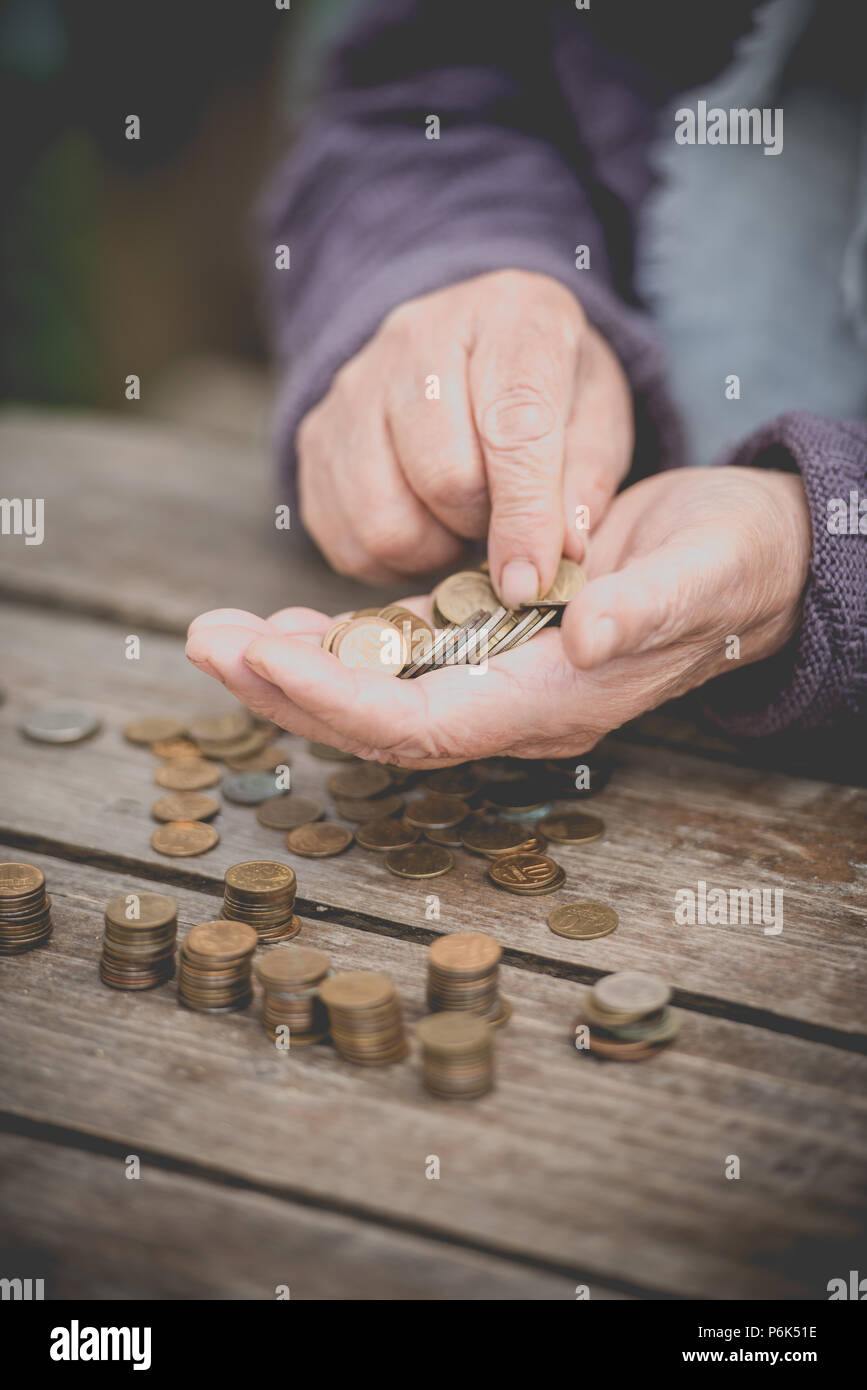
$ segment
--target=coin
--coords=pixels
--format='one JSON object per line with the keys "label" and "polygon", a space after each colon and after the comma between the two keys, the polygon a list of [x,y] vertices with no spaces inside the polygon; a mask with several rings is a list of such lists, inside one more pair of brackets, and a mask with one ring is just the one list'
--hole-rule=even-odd
{"label": "coin", "polygon": [[154,775],[154,780],[159,786],[171,790],[202,790],[215,785],[220,782],[222,774],[216,764],[200,758],[178,758],[169,760],[160,766]]}
{"label": "coin", "polygon": [[216,758],[220,760],[245,758],[260,752],[270,741],[272,736],[271,731],[256,727],[238,738],[230,741],[197,740],[197,747],[203,756]]}
{"label": "coin", "polygon": [[285,795],[286,791],[278,791],[274,773],[266,771],[249,771],[240,773],[228,774],[224,777],[221,790],[228,800],[238,804],[255,805],[273,797]]}
{"label": "coin", "polygon": [[601,837],[605,832],[605,824],[599,817],[578,812],[554,813],[544,819],[539,824],[540,830],[550,839],[560,843],[588,843]]}
{"label": "coin", "polygon": [[421,829],[446,829],[457,825],[468,817],[470,806],[460,798],[431,793],[407,807],[404,813],[404,818],[408,824]]}
{"label": "coin", "polygon": [[246,924],[222,919],[194,925],[184,940],[184,947],[190,953],[212,962],[231,962],[245,956],[254,950],[258,943],[256,931]]}
{"label": "coin", "polygon": [[569,559],[562,557],[554,581],[546,593],[539,600],[540,606],[566,606],[586,584],[586,576],[580,565]]}
{"label": "coin", "polygon": [[12,901],[37,894],[45,887],[45,876],[40,868],[25,863],[15,862],[0,863],[0,902]]}
{"label": "coin", "polygon": [[287,836],[286,843],[289,850],[305,857],[318,858],[330,857],[339,854],[351,845],[354,837],[352,832],[347,828],[332,822],[319,821],[302,824],[293,829]]}
{"label": "coin", "polygon": [[193,791],[173,793],[162,797],[153,803],[151,813],[154,818],[162,822],[177,821],[208,821],[220,811],[220,804],[217,799],[200,792]]}
{"label": "coin", "polygon": [[491,971],[497,966],[502,954],[502,946],[488,935],[480,932],[461,932],[438,937],[429,948],[429,962],[439,970],[458,973],[479,974]]}
{"label": "coin", "polygon": [[617,913],[606,904],[590,901],[580,901],[558,905],[548,917],[548,925],[552,932],[564,938],[587,940],[607,936],[616,929],[619,919]]}
{"label": "coin", "polygon": [[307,744],[308,750],[313,756],[321,760],[329,761],[352,762],[356,760],[355,755],[320,743],[311,742]]}
{"label": "coin", "polygon": [[518,780],[506,780],[482,786],[479,795],[483,805],[503,811],[514,812],[519,815],[526,815],[547,807],[558,794],[550,779],[525,777]]}
{"label": "coin", "polygon": [[207,714],[198,716],[188,723],[188,732],[195,741],[230,742],[239,739],[249,731],[252,725],[252,716],[246,708],[219,714]]}
{"label": "coin", "polygon": [[256,817],[260,824],[269,828],[286,831],[309,822],[319,820],[324,814],[324,808],[314,800],[292,794],[271,797],[260,805],[256,813]]}
{"label": "coin", "polygon": [[347,628],[350,619],[342,619],[334,623],[327,631],[322,640],[322,648],[329,652],[333,652],[333,644],[338,637]]}
{"label": "coin", "polygon": [[429,843],[420,843],[409,847],[390,851],[386,856],[385,863],[387,869],[397,876],[414,879],[424,879],[442,875],[451,870],[455,863],[454,856],[447,848]]}
{"label": "coin", "polygon": [[152,834],[150,843],[153,849],[161,854],[173,857],[190,857],[202,854],[213,848],[219,841],[219,834],[214,827],[195,821],[173,821],[160,826]]}
{"label": "coin", "polygon": [[366,799],[377,796],[392,786],[391,774],[382,766],[375,763],[364,762],[342,769],[331,774],[327,780],[328,791],[335,797]]}
{"label": "coin", "polygon": [[178,909],[177,902],[167,895],[147,891],[119,895],[113,898],[107,903],[104,911],[106,920],[118,929],[129,929],[133,931],[149,930],[167,926],[176,919]]}
{"label": "coin", "polygon": [[425,620],[401,605],[393,604],[385,607],[377,614],[380,618],[393,623],[399,628],[403,636],[408,660],[414,660],[430,651],[435,635],[434,630]]}
{"label": "coin", "polygon": [[461,841],[464,847],[472,853],[492,858],[505,854],[522,851],[529,852],[536,851],[544,845],[544,840],[539,844],[540,838],[535,831],[517,823],[510,823],[499,820],[485,820],[480,818],[470,820],[461,830]]}
{"label": "coin", "polygon": [[254,753],[240,758],[225,756],[224,760],[227,766],[233,771],[239,772],[256,771],[274,771],[279,767],[290,767],[290,755],[285,748],[273,745],[269,745]]}
{"label": "coin", "polygon": [[52,704],[30,712],[21,723],[20,730],[33,741],[57,744],[78,742],[95,734],[101,727],[101,720],[91,712],[79,706]]}
{"label": "coin", "polygon": [[355,833],[356,842],[365,849],[381,852],[409,847],[419,840],[421,832],[392,816],[374,819],[360,824]]}
{"label": "coin", "polygon": [[555,861],[540,853],[519,852],[501,855],[492,861],[487,875],[497,886],[517,894],[532,895],[555,891],[565,880],[565,871]]}
{"label": "coin", "polygon": [[135,719],[125,726],[123,732],[125,738],[135,744],[152,744],[156,741],[181,738],[185,733],[184,725],[175,718],[167,716],[158,716]]}
{"label": "coin", "polygon": [[647,1013],[664,1008],[670,998],[670,990],[664,979],[658,975],[639,971],[624,971],[608,975],[599,980],[593,990],[593,998],[602,1008],[617,1013]]}
{"label": "coin", "polygon": [[439,769],[424,775],[423,784],[427,790],[443,795],[469,798],[478,791],[479,783],[470,766],[465,764]]}
{"label": "coin", "polygon": [[199,757],[197,744],[185,737],[172,737],[154,741],[150,746],[150,751],[157,757],[163,760],[182,757],[191,758]]}
{"label": "coin", "polygon": [[350,971],[336,974],[320,986],[320,995],[329,1007],[336,1007],[340,1009],[370,1009],[386,1004],[392,996],[394,989],[392,982],[386,977],[378,973],[365,971]]}
{"label": "coin", "polygon": [[286,894],[294,893],[296,886],[296,875],[293,867],[274,861],[245,861],[227,868],[224,878],[226,887],[232,891],[236,898],[256,902],[281,898]]}
{"label": "coin", "polygon": [[479,571],[460,571],[444,579],[434,591],[434,600],[437,608],[447,623],[460,625],[479,609],[491,611],[500,606],[488,576]]}
{"label": "coin", "polygon": [[403,635],[399,627],[378,617],[351,619],[337,637],[332,649],[335,656],[347,667],[396,675],[407,663],[407,650]]}
{"label": "coin", "polygon": [[438,1052],[448,1053],[491,1049],[491,1035],[483,1020],[469,1012],[445,1011],[433,1014],[419,1021],[415,1029],[416,1035],[426,1048]]}
{"label": "coin", "polygon": [[324,978],[330,968],[330,961],[326,954],[316,949],[300,946],[289,946],[269,951],[253,966],[256,976],[264,986],[277,991],[303,988]]}
{"label": "coin", "polygon": [[358,823],[394,816],[403,809],[403,802],[398,795],[393,794],[370,799],[336,797],[334,803],[336,812],[345,819]]}

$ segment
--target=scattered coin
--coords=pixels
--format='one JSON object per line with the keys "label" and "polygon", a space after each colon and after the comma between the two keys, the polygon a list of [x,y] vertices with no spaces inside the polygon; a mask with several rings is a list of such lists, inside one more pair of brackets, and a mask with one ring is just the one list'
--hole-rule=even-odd
{"label": "scattered coin", "polygon": [[356,760],[355,755],[320,743],[310,742],[307,746],[309,751],[313,756],[325,761],[351,762]]}
{"label": "scattered coin", "polygon": [[375,763],[364,762],[342,769],[331,774],[327,780],[328,791],[335,797],[366,799],[377,796],[392,786],[391,774],[382,766]]}
{"label": "scattered coin", "polygon": [[370,799],[336,797],[334,802],[337,813],[345,819],[358,823],[394,816],[403,810],[403,802],[398,795],[393,794]]}
{"label": "scattered coin", "polygon": [[532,896],[553,892],[561,886],[566,876],[562,867],[546,855],[538,853],[520,852],[498,856],[490,865],[487,875],[496,886],[519,895]]}
{"label": "scattered coin", "polygon": [[374,819],[360,824],[355,833],[356,842],[365,849],[381,852],[406,848],[416,843],[420,837],[420,832],[416,829],[408,826],[401,820],[392,816]]}
{"label": "scattered coin", "polygon": [[385,862],[386,868],[395,875],[406,878],[421,879],[439,876],[448,872],[454,867],[455,862],[453,854],[447,848],[433,844],[420,843],[402,849],[392,850],[386,855]]}
{"label": "scattered coin", "polygon": [[273,829],[287,831],[304,824],[321,819],[324,814],[324,808],[318,803],[310,798],[293,795],[272,796],[258,807],[256,817],[260,824]]}
{"label": "scattered coin", "polygon": [[160,766],[154,775],[155,782],[160,786],[169,790],[203,790],[219,783],[222,776],[219,768],[213,763],[200,758],[178,758],[169,760]]}
{"label": "scattered coin", "polygon": [[544,839],[539,836],[536,831],[516,823],[475,818],[468,821],[461,829],[460,835],[463,846],[472,853],[493,859],[504,854],[538,851],[544,847]]}
{"label": "scattered coin", "polygon": [[208,821],[220,811],[220,804],[217,799],[204,793],[193,791],[172,793],[162,797],[153,803],[151,813],[154,818],[162,822],[179,821]]}
{"label": "scattered coin", "polygon": [[582,901],[562,904],[555,908],[548,918],[548,925],[552,932],[562,937],[573,939],[587,940],[607,936],[616,929],[619,919],[617,913],[609,905],[591,901]]}
{"label": "scattered coin", "polygon": [[195,758],[199,756],[197,745],[191,740],[185,737],[173,737],[154,741],[150,747],[150,751],[157,757],[161,759],[184,758]]}
{"label": "scattered coin", "polygon": [[219,833],[214,827],[197,821],[173,821],[161,825],[152,833],[150,844],[157,853],[172,857],[193,857],[209,851],[219,842]]}
{"label": "scattered coin", "polygon": [[196,741],[230,742],[239,739],[249,731],[252,725],[252,716],[247,709],[238,709],[227,713],[198,716],[189,722],[187,729],[190,736]]}
{"label": "scattered coin", "polygon": [[445,829],[456,826],[466,819],[470,811],[469,805],[459,798],[435,793],[430,793],[424,797],[408,806],[404,813],[404,818],[408,824],[421,829]]}
{"label": "scattered coin", "polygon": [[201,739],[197,740],[198,749],[203,756],[215,758],[224,761],[230,758],[236,760],[252,756],[261,751],[271,741],[271,734],[269,730],[258,728],[251,730],[237,739],[229,741],[214,741]]}
{"label": "scattered coin", "polygon": [[478,791],[479,783],[469,765],[459,765],[454,767],[443,768],[424,775],[423,784],[429,791],[444,795],[465,798],[471,797]]}
{"label": "scattered coin", "polygon": [[588,843],[601,837],[605,832],[605,824],[599,817],[576,812],[552,814],[541,821],[539,828],[549,839],[561,843]]}
{"label": "scattered coin", "polygon": [[123,730],[124,736],[130,743],[148,745],[160,740],[177,739],[182,738],[185,732],[184,725],[175,718],[168,716],[157,716],[136,719],[127,724]]}
{"label": "scattered coin", "polygon": [[20,726],[21,732],[34,741],[56,744],[74,743],[90,737],[101,728],[101,722],[95,714],[81,707],[69,705],[52,704],[33,711],[26,716]]}
{"label": "scattered coin", "polygon": [[224,760],[227,766],[233,771],[239,772],[254,771],[273,771],[282,766],[289,767],[292,763],[287,749],[271,744],[246,757],[238,758],[225,756]]}
{"label": "scattered coin", "polygon": [[333,822],[315,821],[298,826],[288,833],[286,843],[289,850],[304,857],[319,858],[332,857],[346,850],[353,842],[353,832],[347,828]]}
{"label": "scattered coin", "polygon": [[259,804],[273,797],[286,795],[286,791],[277,790],[274,772],[265,771],[249,771],[229,774],[224,777],[221,789],[224,796],[231,802],[247,805]]}

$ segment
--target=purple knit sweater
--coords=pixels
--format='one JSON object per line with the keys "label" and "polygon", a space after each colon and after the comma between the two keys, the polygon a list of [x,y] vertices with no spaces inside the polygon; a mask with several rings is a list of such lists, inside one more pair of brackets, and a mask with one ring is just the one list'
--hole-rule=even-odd
{"label": "purple knit sweater", "polygon": [[[390,309],[408,299],[489,270],[517,268],[551,274],[576,293],[589,317],[618,352],[633,387],[642,473],[683,463],[679,423],[666,393],[663,360],[650,323],[632,298],[632,254],[639,211],[652,183],[648,155],[659,110],[676,94],[712,76],[730,60],[734,40],[749,27],[752,4],[745,0],[710,7],[687,0],[607,0],[581,12],[568,0],[361,0],[358,16],[335,54],[330,78],[307,130],[269,186],[261,218],[272,267],[275,244],[290,245],[292,271],[270,276],[267,307],[286,385],[278,410],[278,439],[294,497],[294,436],[301,419],[327,390],[334,372],[369,339]],[[828,499],[867,499],[867,421],[839,422],[792,410],[742,442],[722,463],[798,469],[804,481],[813,522],[813,556],[800,630],[792,644],[774,658],[717,679],[702,692],[713,719],[734,735],[757,736],[792,730],[860,731],[867,712],[867,535],[828,531]],[[424,140],[425,119],[432,113],[441,119],[442,139]],[[574,247],[590,245],[592,270],[576,270]]]}

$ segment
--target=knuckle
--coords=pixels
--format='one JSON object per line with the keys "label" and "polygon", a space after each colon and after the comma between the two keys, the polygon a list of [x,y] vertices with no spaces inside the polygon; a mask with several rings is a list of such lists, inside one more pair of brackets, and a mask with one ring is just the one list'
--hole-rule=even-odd
{"label": "knuckle", "polygon": [[484,481],[477,478],[462,467],[440,461],[434,467],[425,481],[422,491],[423,499],[438,506],[474,510],[487,505],[487,487]]}
{"label": "knuckle", "polygon": [[404,515],[380,510],[376,514],[370,513],[359,523],[358,534],[359,541],[366,551],[380,562],[400,567],[406,561],[410,562],[418,547],[420,538],[413,527],[408,526]]}
{"label": "knuckle", "polygon": [[508,453],[545,439],[553,432],[557,418],[556,410],[546,390],[538,385],[521,384],[512,387],[484,406],[479,423],[479,431],[486,446],[499,452]]}

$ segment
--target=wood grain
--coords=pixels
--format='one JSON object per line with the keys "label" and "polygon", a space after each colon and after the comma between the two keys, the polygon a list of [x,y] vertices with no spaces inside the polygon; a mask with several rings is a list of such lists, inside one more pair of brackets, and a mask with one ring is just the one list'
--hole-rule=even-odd
{"label": "wood grain", "polygon": [[[318,862],[290,856],[279,833],[259,826],[251,809],[226,804],[216,823],[222,838],[215,851],[191,861],[167,861],[150,850],[154,758],[125,742],[119,730],[133,716],[165,711],[185,717],[219,704],[223,692],[185,662],[181,645],[169,636],[145,635],[139,662],[123,659],[124,628],[9,606],[2,618],[3,644],[17,654],[7,703],[0,711],[0,767],[8,793],[0,806],[1,831],[15,843],[42,845],[73,857],[108,856],[169,882],[204,883],[218,893],[226,866],[250,858],[271,857],[294,862],[302,900],[356,915],[371,928],[425,935],[470,928],[488,930],[528,966],[589,978],[610,969],[640,968],[660,970],[691,1004],[762,1016],[771,1025],[830,1029],[844,1037],[864,1038],[865,925],[867,921],[867,795],[862,791],[706,761],[685,754],[621,744],[615,748],[619,766],[609,786],[593,802],[608,827],[605,839],[583,848],[556,848],[569,876],[566,888],[549,897],[525,900],[500,892],[487,883],[484,861],[459,852],[457,869],[432,885],[440,900],[440,922],[425,917],[430,884],[407,884],[388,875],[379,857],[356,848],[340,858]],[[710,887],[781,890],[784,928],[779,935],[766,935],[761,924],[677,925],[675,894],[704,880]],[[67,748],[31,744],[16,729],[26,708],[59,697],[81,700],[104,717],[106,730],[92,741]],[[572,943],[550,933],[545,920],[553,905],[573,896],[610,902],[622,919],[615,935],[597,941]],[[288,738],[294,790],[329,802],[324,783],[333,766],[311,757],[303,741]]]}
{"label": "wood grain", "polygon": [[[861,1228],[867,1060],[854,1054],[716,1018],[688,1014],[678,1043],[648,1064],[630,1067],[577,1056],[569,1035],[581,992],[566,981],[507,967],[502,982],[516,1009],[512,1023],[497,1036],[498,1087],[478,1104],[436,1103],[421,1088],[416,1051],[404,1065],[372,1070],[352,1068],[325,1046],[279,1055],[263,1033],[256,1012],[208,1019],[178,1008],[173,984],[139,997],[107,990],[97,980],[102,906],[117,891],[140,891],[148,881],[28,855],[45,868],[54,896],[56,931],[48,948],[0,963],[0,1071],[3,1106],[11,1114],[105,1138],[194,1165],[215,1179],[230,1178],[425,1238],[435,1235],[498,1257],[527,1260],[578,1282],[596,1279],[621,1292],[710,1297],[824,1297],[827,1280],[854,1264]],[[425,952],[418,943],[305,919],[301,940],[328,952],[334,966],[384,969],[398,983],[410,1022],[424,1012]],[[178,891],[183,928],[211,913],[212,897]],[[728,1182],[722,1174],[728,1155],[740,1157],[741,1179]],[[425,1161],[433,1153],[442,1161],[441,1180],[425,1179]]]}

